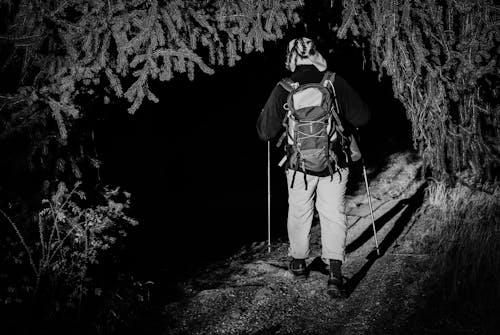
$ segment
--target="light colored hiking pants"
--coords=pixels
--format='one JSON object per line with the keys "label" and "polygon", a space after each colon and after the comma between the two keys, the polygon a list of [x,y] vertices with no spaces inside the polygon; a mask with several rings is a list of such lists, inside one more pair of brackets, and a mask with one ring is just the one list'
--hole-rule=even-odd
{"label": "light colored hiking pants", "polygon": [[304,259],[309,256],[309,242],[310,232],[315,206],[318,212],[320,221],[322,250],[322,258],[339,260],[343,262],[345,258],[345,249],[347,230],[345,208],[345,195],[348,176],[348,169],[340,169],[340,173],[335,173],[332,181],[331,176],[321,177],[306,175],[307,181],[307,190],[305,189],[304,174],[297,171],[293,187],[290,187],[294,171],[289,169],[286,172],[288,187],[288,201],[289,205],[287,226],[290,245],[289,254],[292,258]]}

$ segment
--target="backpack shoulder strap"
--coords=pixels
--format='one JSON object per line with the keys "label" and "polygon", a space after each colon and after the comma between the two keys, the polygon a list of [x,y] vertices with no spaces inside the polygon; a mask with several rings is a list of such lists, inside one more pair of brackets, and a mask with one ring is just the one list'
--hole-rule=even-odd
{"label": "backpack shoulder strap", "polygon": [[284,88],[287,92],[291,92],[295,87],[296,89],[296,83],[295,83],[290,79],[292,78],[285,78],[281,80],[280,80],[278,84],[279,85]]}
{"label": "backpack shoulder strap", "polygon": [[331,72],[330,78],[329,78],[332,83],[332,85],[335,81],[336,74],[335,72]]}
{"label": "backpack shoulder strap", "polygon": [[335,72],[327,71],[325,71],[323,78],[321,82],[325,86],[329,85],[328,84],[328,81],[332,83],[332,86],[335,80]]}

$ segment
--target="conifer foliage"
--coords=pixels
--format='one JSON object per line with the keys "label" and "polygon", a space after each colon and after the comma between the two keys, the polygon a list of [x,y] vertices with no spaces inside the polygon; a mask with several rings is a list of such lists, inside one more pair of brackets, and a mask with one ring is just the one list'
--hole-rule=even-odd
{"label": "conifer foliage", "polygon": [[[233,66],[243,52],[263,51],[263,42],[283,37],[283,27],[297,19],[295,10],[301,1],[270,0],[241,0],[237,1],[217,0],[0,0],[0,15],[7,23],[0,27],[0,75],[5,76],[9,75],[13,80],[2,88],[4,92],[18,85],[21,89],[1,94],[0,100],[1,132],[3,139],[14,132],[32,129],[35,124],[45,123],[49,120],[55,120],[57,127],[59,145],[67,145],[71,121],[82,116],[83,110],[76,101],[79,95],[102,99],[105,104],[122,97],[129,102],[128,112],[135,113],[146,98],[156,103],[159,97],[149,88],[152,80],[168,81],[176,74],[186,74],[192,80],[197,69],[210,74],[218,64]],[[44,146],[42,152],[46,152],[49,145],[46,137],[37,142]]]}
{"label": "conifer foliage", "polygon": [[[0,76],[10,79],[0,84],[0,138],[7,138],[13,133],[27,131],[36,138],[32,152],[46,154],[55,140],[57,146],[67,146],[73,120],[85,114],[78,97],[90,97],[106,103],[122,98],[128,100],[128,111],[133,114],[146,99],[155,102],[160,98],[150,88],[152,80],[167,81],[179,73],[193,79],[196,69],[212,74],[217,65],[234,65],[242,53],[262,51],[264,41],[282,38],[284,27],[299,20],[296,9],[302,5],[301,0],[186,0],[0,0]],[[392,77],[394,94],[403,104],[412,123],[414,144],[425,161],[439,177],[454,175],[471,168],[476,176],[492,179],[493,173],[500,163],[500,131],[498,58],[500,9],[490,0],[343,0],[342,24],[334,29],[338,37],[367,41],[373,69]],[[78,158],[60,158],[56,167],[72,166],[77,175]],[[52,122],[56,125],[52,134],[48,130]],[[32,130],[43,127],[41,133]]]}
{"label": "conifer foliage", "polygon": [[478,179],[493,179],[495,170],[500,166],[500,125],[498,56],[500,48],[500,7],[488,0],[379,0],[375,1],[359,0],[343,0],[343,22],[336,34],[341,38],[357,38],[368,42],[373,70],[388,74],[392,79],[394,96],[402,102],[412,123],[414,144],[427,165],[431,166],[437,177],[455,176],[469,168]]}

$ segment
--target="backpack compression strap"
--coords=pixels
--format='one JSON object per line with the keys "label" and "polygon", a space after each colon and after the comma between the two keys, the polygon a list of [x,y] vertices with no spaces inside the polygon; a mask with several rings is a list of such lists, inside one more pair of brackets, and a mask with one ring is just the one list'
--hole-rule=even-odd
{"label": "backpack compression strap", "polygon": [[[281,80],[278,84],[289,93],[300,86],[298,82],[293,82],[290,78],[286,78]],[[286,114],[283,121],[283,125],[285,128],[285,130],[279,139],[276,146],[279,147],[281,146],[282,142],[288,135],[288,124],[286,120],[288,116]],[[301,159],[300,156],[300,151],[297,158],[297,163],[293,175],[290,187],[293,188],[297,171],[298,171],[299,163]],[[305,166],[304,168],[304,177],[305,187],[307,191],[307,181],[305,171]],[[279,165],[282,166],[287,158],[288,155],[285,155]],[[283,107],[285,110],[290,111],[286,102]]]}
{"label": "backpack compression strap", "polygon": [[[298,83],[292,81],[291,78],[285,78],[281,80],[280,80],[278,84],[279,85],[289,93],[293,90],[297,88],[299,85]],[[287,135],[288,133],[287,124],[286,122],[287,116],[286,114],[282,122],[283,125],[286,129],[280,137],[277,142],[276,147],[280,147],[283,141]],[[289,110],[286,102],[283,106],[284,109],[288,111]],[[281,166],[284,162],[284,160],[282,160],[279,165]]]}

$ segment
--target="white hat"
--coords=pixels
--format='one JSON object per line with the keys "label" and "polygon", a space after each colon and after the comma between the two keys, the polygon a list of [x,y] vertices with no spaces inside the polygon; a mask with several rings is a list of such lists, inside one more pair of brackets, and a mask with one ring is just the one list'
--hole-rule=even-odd
{"label": "white hat", "polygon": [[290,40],[287,49],[286,64],[286,68],[293,72],[297,65],[313,65],[321,72],[326,70],[327,64],[326,60],[322,56],[316,49],[314,42],[310,39],[305,37]]}

